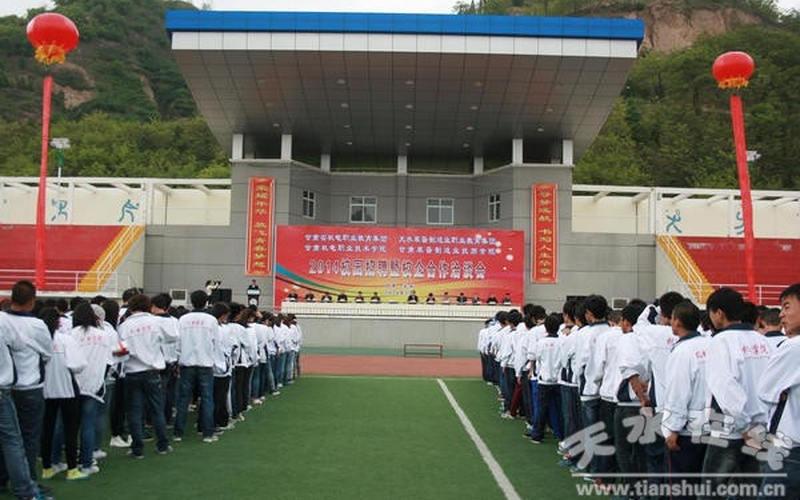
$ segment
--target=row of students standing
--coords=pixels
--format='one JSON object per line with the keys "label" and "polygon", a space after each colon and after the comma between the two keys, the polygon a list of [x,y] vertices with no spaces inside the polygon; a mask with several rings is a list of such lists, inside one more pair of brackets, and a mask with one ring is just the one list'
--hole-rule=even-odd
{"label": "row of students standing", "polygon": [[[530,374],[530,385],[519,376],[515,383],[521,390],[528,384],[533,395],[531,406],[521,412],[528,420],[526,437],[541,444],[548,424],[553,431],[564,459],[559,462],[607,489],[617,475],[633,489],[646,476],[650,498],[666,498],[665,491],[675,498],[725,498],[717,495],[733,482],[740,488],[759,487],[768,495],[774,482],[787,491],[787,499],[800,496],[800,402],[797,393],[800,381],[791,363],[796,363],[800,341],[794,338],[800,331],[800,284],[789,286],[781,296],[782,309],[758,308],[732,289],[723,287],[707,297],[705,314],[694,304],[674,291],[662,295],[653,306],[636,299],[618,313],[610,311],[605,297],[593,294],[580,301],[567,301],[561,314],[548,316],[533,329],[516,319],[515,311],[501,312],[478,333],[484,380],[499,387],[503,418],[516,417],[508,374],[509,360],[525,358],[530,362],[515,375]],[[766,473],[764,490],[758,473]]]}
{"label": "row of students standing", "polygon": [[[192,294],[193,311],[175,311],[167,293],[150,298],[136,290],[125,291],[123,308],[115,301],[97,297],[92,304],[82,299],[72,301],[72,311],[64,300],[37,303],[35,286],[26,280],[14,284],[11,298],[0,313],[0,358],[0,389],[0,483],[9,482],[17,498],[45,498],[51,488],[37,481],[37,459],[42,459],[42,479],[51,479],[65,471],[67,481],[81,480],[101,471],[97,461],[107,456],[101,449],[108,419],[111,424],[111,446],[128,447],[131,458],[143,458],[147,422],[156,438],[156,453],[167,454],[172,450],[171,443],[183,440],[190,403],[199,402],[197,428],[204,442],[212,443],[244,417],[243,413],[254,405],[262,405],[267,394],[276,395],[299,374],[299,354],[303,334],[292,315],[274,315],[236,304],[218,303],[206,310],[207,295],[201,289]],[[172,423],[172,437],[168,433],[167,424]]]}

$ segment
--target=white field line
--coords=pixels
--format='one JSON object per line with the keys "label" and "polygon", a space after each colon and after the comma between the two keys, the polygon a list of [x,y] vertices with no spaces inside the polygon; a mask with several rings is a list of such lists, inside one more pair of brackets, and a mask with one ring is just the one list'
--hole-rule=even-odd
{"label": "white field line", "polygon": [[507,500],[521,500],[521,498],[486,445],[477,432],[469,419],[457,402],[451,393],[443,380],[437,378],[437,382],[444,393],[451,406],[461,422],[467,433],[475,445],[498,485],[503,492]]}

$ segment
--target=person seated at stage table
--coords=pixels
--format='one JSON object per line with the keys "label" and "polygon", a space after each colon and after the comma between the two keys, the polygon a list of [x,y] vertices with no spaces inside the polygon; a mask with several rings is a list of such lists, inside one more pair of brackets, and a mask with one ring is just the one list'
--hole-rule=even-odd
{"label": "person seated at stage table", "polygon": [[326,303],[331,303],[333,299],[329,292],[325,292],[322,296],[321,298],[321,302]]}
{"label": "person seated at stage table", "polygon": [[357,303],[364,303],[365,301],[365,299],[361,291],[358,291],[356,296],[353,300]]}
{"label": "person seated at stage table", "polygon": [[443,294],[441,303],[444,305],[450,305],[452,302],[448,292],[446,290]]}
{"label": "person seated at stage table", "polygon": [[311,292],[309,290],[309,292],[305,294],[304,299],[305,302],[314,302],[315,300],[315,295]]}
{"label": "person seated at stage table", "polygon": [[337,296],[337,303],[346,303],[348,302],[348,298],[347,294],[343,291]]}
{"label": "person seated at stage table", "polygon": [[431,305],[436,303],[436,299],[431,291],[426,298],[425,303]]}
{"label": "person seated at stage table", "polygon": [[370,303],[375,304],[379,304],[381,303],[381,299],[377,292],[374,292],[370,299]]}
{"label": "person seated at stage table", "polygon": [[410,295],[408,296],[407,301],[408,304],[416,304],[420,301],[414,290],[412,290]]}
{"label": "person seated at stage table", "polygon": [[486,304],[489,305],[494,305],[498,304],[498,300],[494,294],[490,294],[487,298],[486,300]]}
{"label": "person seated at stage table", "polygon": [[473,296],[472,301],[472,305],[481,305],[482,302],[479,296],[477,294]]}
{"label": "person seated at stage table", "polygon": [[468,299],[467,298],[464,293],[465,292],[461,292],[457,298],[456,301],[458,305],[463,305],[467,304]]}
{"label": "person seated at stage table", "polygon": [[502,304],[505,305],[510,305],[512,304],[512,300],[510,294],[508,293],[506,293],[503,298],[502,300]]}
{"label": "person seated at stage table", "polygon": [[296,292],[292,291],[287,295],[286,300],[290,302],[297,302],[298,300],[298,296]]}

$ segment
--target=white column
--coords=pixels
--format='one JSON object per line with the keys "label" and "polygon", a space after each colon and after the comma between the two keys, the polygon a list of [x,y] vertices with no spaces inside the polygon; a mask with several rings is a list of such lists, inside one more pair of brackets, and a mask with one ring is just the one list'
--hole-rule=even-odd
{"label": "white column", "polygon": [[562,139],[562,159],[561,164],[571,166],[574,164],[574,145],[573,140],[569,139]]}
{"label": "white column", "polygon": [[292,158],[292,134],[283,134],[281,137],[281,148],[280,159],[283,161],[290,161]]}
{"label": "white column", "polygon": [[523,138],[514,138],[512,141],[512,164],[523,164]]}
{"label": "white column", "polygon": [[407,156],[403,155],[398,155],[397,160],[397,171],[398,175],[408,175],[408,161]]}
{"label": "white column", "polygon": [[473,174],[476,175],[482,174],[484,171],[484,161],[483,157],[474,157],[473,160]]}
{"label": "white column", "polygon": [[234,160],[240,160],[244,158],[244,138],[243,134],[232,134],[231,159]]}
{"label": "white column", "polygon": [[322,171],[326,172],[330,172],[331,168],[331,158],[330,154],[322,154],[320,158],[320,167]]}

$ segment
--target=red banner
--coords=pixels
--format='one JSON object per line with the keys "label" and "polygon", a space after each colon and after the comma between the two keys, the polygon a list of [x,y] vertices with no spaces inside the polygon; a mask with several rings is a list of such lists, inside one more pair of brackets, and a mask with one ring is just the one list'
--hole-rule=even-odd
{"label": "red banner", "polygon": [[558,222],[557,207],[557,185],[553,183],[542,183],[532,185],[532,206],[531,261],[532,279],[533,283],[552,284],[557,283]]}
{"label": "red banner", "polygon": [[249,179],[247,225],[246,264],[246,276],[270,276],[272,272],[273,231],[274,179],[265,177],[253,177]]}
{"label": "red banner", "polygon": [[310,293],[318,302],[326,292],[335,300],[340,293],[346,294],[352,303],[360,291],[367,302],[376,294],[384,302],[405,302],[413,289],[422,304],[431,293],[438,304],[448,302],[455,304],[462,293],[470,304],[475,296],[484,304],[491,296],[502,302],[506,296],[514,304],[522,304],[524,267],[524,231],[469,229],[389,228],[356,226],[279,226],[277,230],[275,297],[276,308],[292,292],[301,300]]}

